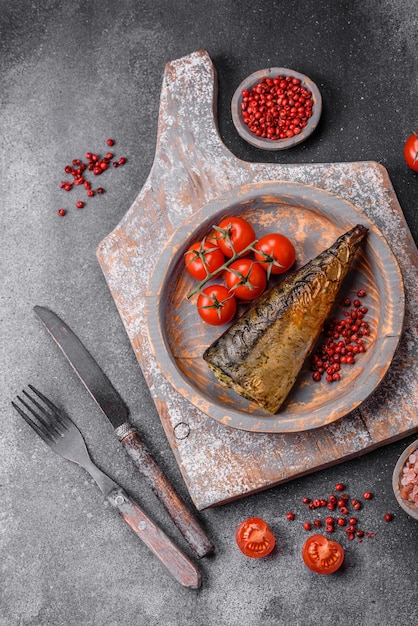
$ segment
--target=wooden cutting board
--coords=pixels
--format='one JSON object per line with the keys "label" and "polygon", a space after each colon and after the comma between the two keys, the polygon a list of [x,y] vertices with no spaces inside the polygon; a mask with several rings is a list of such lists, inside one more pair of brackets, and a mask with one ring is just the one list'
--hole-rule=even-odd
{"label": "wooden cutting board", "polygon": [[[385,168],[374,162],[319,164],[293,164],[247,163],[236,158],[221,141],[215,119],[217,82],[215,69],[207,52],[202,50],[166,64],[162,88],[155,159],[147,181],[121,222],[98,246],[97,256],[160,416],[167,437],[195,506],[200,510],[236,499],[357,456],[378,447],[418,431],[418,354],[417,251]],[[370,397],[351,413],[324,427],[297,433],[266,434],[237,430],[219,423],[193,406],[169,384],[150,346],[145,321],[145,296],[153,268],[150,264],[155,248],[163,247],[174,230],[202,206],[228,191],[249,183],[263,181],[290,181],[312,186],[337,194],[365,213],[391,243],[402,273],[405,287],[406,305],[403,334],[391,365],[383,381]]]}

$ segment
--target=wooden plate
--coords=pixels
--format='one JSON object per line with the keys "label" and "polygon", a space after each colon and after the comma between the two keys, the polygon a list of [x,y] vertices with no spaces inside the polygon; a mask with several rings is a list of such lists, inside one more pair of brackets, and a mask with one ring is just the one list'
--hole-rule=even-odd
{"label": "wooden plate", "polygon": [[[206,205],[186,220],[170,238],[158,259],[148,287],[146,302],[146,323],[151,347],[165,375],[174,388],[205,414],[230,427],[256,432],[273,433],[304,431],[326,425],[349,413],[370,395],[383,378],[391,362],[401,334],[404,314],[404,294],[402,278],[396,259],[383,235],[364,213],[337,195],[303,184],[277,181],[254,183],[232,190]],[[271,416],[252,403],[220,385],[208,368],[202,357],[204,351],[225,328],[205,325],[196,312],[195,297],[188,301],[186,296],[197,283],[184,269],[184,253],[190,245],[209,233],[223,217],[238,214],[252,222],[258,238],[268,232],[283,232],[294,242],[297,256],[295,270],[328,247],[343,233],[359,222],[369,228],[368,236],[342,288],[342,295],[353,297],[359,288],[366,289],[368,296],[363,300],[369,310],[367,317],[372,331],[368,350],[358,358],[354,366],[346,367],[341,381],[335,384],[313,382],[308,362],[303,369],[289,396],[276,415]]]}

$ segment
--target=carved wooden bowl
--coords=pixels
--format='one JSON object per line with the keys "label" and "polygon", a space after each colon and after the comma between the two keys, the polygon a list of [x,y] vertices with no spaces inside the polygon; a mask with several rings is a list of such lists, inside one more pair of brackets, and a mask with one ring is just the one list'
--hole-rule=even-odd
{"label": "carved wooden bowl", "polygon": [[[339,196],[302,184],[278,181],[254,183],[232,190],[204,207],[185,221],[172,236],[161,253],[148,286],[146,309],[147,328],[152,349],[165,375],[175,389],[199,409],[219,422],[235,428],[257,432],[297,432],[324,426],[351,412],[372,393],[387,371],[401,335],[404,311],[404,296],[402,278],[397,262],[385,238],[365,214]],[[185,297],[197,283],[184,269],[184,253],[191,244],[203,238],[223,217],[239,215],[252,222],[258,238],[268,232],[281,232],[293,240],[296,250],[296,269],[328,247],[343,233],[359,222],[369,228],[366,242],[357,255],[355,263],[342,288],[342,295],[352,297],[360,289],[366,289],[368,296],[363,300],[369,310],[367,317],[371,329],[370,346],[353,367],[348,367],[339,383],[313,382],[309,364],[305,364],[289,396],[277,414],[273,416],[218,383],[202,357],[204,351],[225,328],[206,325],[196,311],[196,296],[189,300]]]}
{"label": "carved wooden bowl", "polygon": [[418,520],[418,507],[414,505],[411,501],[407,500],[401,496],[401,486],[400,482],[404,466],[410,455],[414,452],[418,452],[418,440],[416,440],[406,448],[399,458],[394,470],[392,482],[394,494],[399,504],[403,510],[416,520]]}
{"label": "carved wooden bowl", "polygon": [[[239,135],[250,144],[261,149],[273,151],[287,149],[299,144],[307,139],[317,127],[322,111],[322,99],[321,94],[316,84],[308,77],[300,73],[290,69],[273,67],[257,71],[245,78],[236,90],[231,101],[231,112],[233,122]],[[290,138],[274,140],[258,136],[250,130],[247,124],[243,121],[242,110],[242,91],[246,89],[250,90],[262,80],[266,78],[275,78],[278,76],[289,76],[293,78],[297,78],[301,81],[301,85],[306,88],[311,92],[313,102],[312,115],[308,120],[306,127],[298,134]]]}

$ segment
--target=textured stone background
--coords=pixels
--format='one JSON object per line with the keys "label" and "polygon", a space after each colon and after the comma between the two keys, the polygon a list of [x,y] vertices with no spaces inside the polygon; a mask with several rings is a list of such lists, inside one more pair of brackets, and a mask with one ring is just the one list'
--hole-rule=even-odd
{"label": "textured stone background", "polygon": [[[236,0],[229,2],[107,1],[75,2],[0,0],[1,268],[0,313],[1,317],[0,546],[0,626],[120,625],[174,626],[334,624],[409,624],[417,618],[417,582],[410,576],[417,566],[417,524],[397,508],[389,482],[397,456],[413,438],[385,447],[362,458],[199,515],[218,548],[216,558],[202,562],[203,586],[199,593],[180,588],[103,502],[100,493],[82,470],[56,457],[29,431],[10,407],[10,400],[30,381],[68,409],[81,427],[94,460],[136,498],[163,527],[185,547],[153,495],[142,484],[98,410],[31,313],[34,304],[43,304],[58,312],[79,333],[129,405],[136,423],[168,475],[187,500],[187,493],[95,255],[98,243],[119,223],[146,180],[153,162],[162,75],[165,63],[205,47],[217,68],[219,81],[219,129],[226,146],[239,158],[253,162],[292,163],[374,160],[386,166],[416,242],[418,237],[417,177],[403,163],[403,142],[416,127],[418,6],[398,0],[392,2],[313,0],[304,3]],[[244,144],[233,128],[229,107],[234,89],[248,73],[270,65],[292,67],[312,77],[321,89],[325,105],[321,123],[310,140],[288,152],[263,153]],[[304,496],[327,496],[340,479],[352,495],[361,495],[367,487],[377,495],[361,513],[362,527],[377,534],[373,539],[348,544],[345,570],[328,579],[312,575],[302,564],[299,554],[305,535],[300,523],[306,517],[299,500]],[[129,159],[125,167],[107,172],[99,181],[108,193],[90,201],[81,212],[74,207],[75,196],[59,189],[65,163],[89,150],[103,152],[109,135],[117,139],[116,153]],[[278,538],[277,552],[262,562],[247,560],[236,549],[233,536],[237,524],[247,515],[261,515],[271,524]],[[387,509],[396,513],[391,526],[381,522]],[[283,517],[289,509],[300,514],[292,525]],[[70,209],[64,220],[56,215],[59,206]]]}

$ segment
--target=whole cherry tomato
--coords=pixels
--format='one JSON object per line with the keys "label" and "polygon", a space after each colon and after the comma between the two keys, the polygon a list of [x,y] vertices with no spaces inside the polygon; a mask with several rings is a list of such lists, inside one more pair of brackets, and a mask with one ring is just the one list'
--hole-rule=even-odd
{"label": "whole cherry tomato", "polygon": [[317,573],[322,574],[331,574],[338,570],[342,564],[344,559],[344,549],[338,542],[330,540],[326,536],[319,534],[315,534],[308,538],[302,548],[302,557],[308,568]]}
{"label": "whole cherry tomato", "polygon": [[225,258],[219,246],[204,239],[203,240],[192,245],[189,248],[185,254],[185,265],[187,270],[192,276],[198,280],[204,280],[208,274],[212,274],[224,264]]}
{"label": "whole cherry tomato", "polygon": [[212,285],[207,287],[199,294],[197,302],[197,309],[200,316],[206,323],[216,326],[226,324],[231,321],[235,314],[237,306],[235,298],[224,285]]}
{"label": "whole cherry tomato", "polygon": [[295,249],[293,243],[286,237],[279,233],[273,233],[262,236],[255,245],[256,252],[255,257],[264,268],[268,276],[271,274],[281,274],[289,270],[295,262]]}
{"label": "whole cherry tomato", "polygon": [[267,283],[267,277],[265,271],[258,263],[246,258],[242,258],[232,263],[225,272],[225,281],[229,290],[239,299],[247,301],[254,300],[265,290]]}
{"label": "whole cherry tomato", "polygon": [[266,556],[271,553],[275,545],[275,538],[272,531],[265,521],[257,517],[246,518],[237,528],[235,536],[237,545],[244,555],[253,558],[261,558]]}
{"label": "whole cherry tomato", "polygon": [[232,216],[222,220],[216,228],[216,237],[219,246],[226,257],[231,257],[238,253],[255,241],[256,237],[255,232],[251,224],[246,220],[237,216]]}
{"label": "whole cherry tomato", "polygon": [[418,172],[418,133],[412,133],[407,140],[404,146],[404,155],[406,162],[411,169]]}

